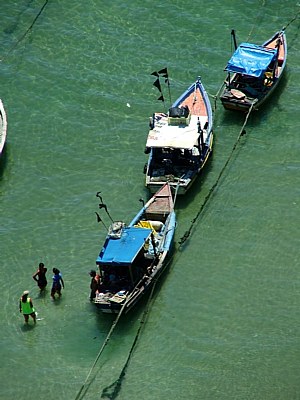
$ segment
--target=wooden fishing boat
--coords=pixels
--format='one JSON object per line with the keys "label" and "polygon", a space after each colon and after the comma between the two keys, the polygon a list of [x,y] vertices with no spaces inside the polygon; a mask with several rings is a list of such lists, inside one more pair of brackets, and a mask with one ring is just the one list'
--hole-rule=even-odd
{"label": "wooden fishing boat", "polygon": [[237,47],[233,30],[232,33],[236,49],[225,69],[228,73],[223,90],[220,95],[220,99],[225,109],[248,112],[251,108],[255,110],[259,109],[264,102],[270,97],[278,85],[283,74],[286,65],[287,51],[287,46],[285,30],[283,29],[274,34],[271,38],[261,45],[257,45],[249,43],[242,43]]}
{"label": "wooden fishing boat", "polygon": [[166,260],[171,248],[176,225],[176,218],[174,210],[174,202],[170,185],[166,182],[163,187],[147,202],[133,219],[128,226],[121,222],[113,222],[110,228],[103,247],[96,261],[99,270],[100,284],[93,302],[103,313],[117,313],[121,311],[125,313],[135,305],[151,287],[167,266]]}
{"label": "wooden fishing boat", "polygon": [[6,113],[2,102],[0,99],[0,156],[2,154],[6,140],[7,130],[7,122]]}
{"label": "wooden fishing boat", "polygon": [[148,161],[145,167],[146,181],[146,187],[154,194],[164,182],[168,181],[173,189],[179,184],[178,194],[184,194],[191,186],[207,161],[212,150],[213,142],[213,122],[211,105],[208,96],[202,83],[200,77],[173,103],[167,113],[154,113],[150,120],[150,129],[147,140],[145,152],[149,154]]}

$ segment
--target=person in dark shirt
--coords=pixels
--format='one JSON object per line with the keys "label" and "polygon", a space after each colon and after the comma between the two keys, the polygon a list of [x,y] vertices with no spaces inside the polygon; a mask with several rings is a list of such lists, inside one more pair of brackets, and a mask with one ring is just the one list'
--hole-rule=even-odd
{"label": "person in dark shirt", "polygon": [[39,265],[37,272],[33,275],[33,279],[37,282],[37,284],[41,291],[44,291],[47,285],[47,281],[46,276],[47,268],[45,268],[44,263],[40,262]]}
{"label": "person in dark shirt", "polygon": [[91,270],[89,274],[91,278],[90,287],[91,291],[90,296],[90,301],[94,301],[93,300],[96,296],[97,292],[98,294],[101,287],[101,278],[99,274],[97,274],[95,270]]}

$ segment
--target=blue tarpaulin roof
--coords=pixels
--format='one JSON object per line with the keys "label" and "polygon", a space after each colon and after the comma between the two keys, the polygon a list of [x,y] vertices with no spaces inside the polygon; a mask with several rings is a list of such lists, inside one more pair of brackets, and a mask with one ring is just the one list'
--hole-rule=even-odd
{"label": "blue tarpaulin roof", "polygon": [[146,240],[150,235],[153,230],[145,228],[127,227],[123,229],[121,238],[117,239],[112,238],[108,238],[105,243],[96,261],[97,264],[114,265],[130,265],[133,261],[137,254],[143,246]]}
{"label": "blue tarpaulin roof", "polygon": [[256,45],[248,43],[242,43],[236,50],[231,58],[228,63],[225,69],[229,72],[239,73],[255,77],[261,77],[267,69],[272,60],[276,58],[277,50],[275,49],[267,49],[261,46]]}

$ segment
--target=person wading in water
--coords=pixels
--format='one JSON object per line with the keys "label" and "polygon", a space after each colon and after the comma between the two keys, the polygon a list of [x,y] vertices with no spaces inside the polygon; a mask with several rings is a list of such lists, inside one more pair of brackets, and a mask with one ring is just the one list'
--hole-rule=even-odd
{"label": "person wading in water", "polygon": [[37,272],[33,275],[33,279],[37,282],[38,287],[40,288],[41,292],[45,289],[47,285],[47,281],[46,276],[47,268],[45,268],[44,263],[39,263],[39,266]]}
{"label": "person wading in water", "polygon": [[57,293],[61,298],[61,287],[65,288],[64,287],[64,282],[62,276],[62,275],[58,269],[57,268],[53,268],[53,274],[54,272],[53,278],[53,282],[51,292],[51,296],[53,299],[54,300],[55,298],[55,294]]}
{"label": "person wading in water", "polygon": [[36,317],[35,310],[33,306],[32,299],[27,295],[29,295],[29,291],[24,291],[20,299],[19,308],[21,314],[22,312],[25,320],[26,325],[27,324],[29,320],[29,316],[31,316],[34,321],[35,324],[36,322]]}

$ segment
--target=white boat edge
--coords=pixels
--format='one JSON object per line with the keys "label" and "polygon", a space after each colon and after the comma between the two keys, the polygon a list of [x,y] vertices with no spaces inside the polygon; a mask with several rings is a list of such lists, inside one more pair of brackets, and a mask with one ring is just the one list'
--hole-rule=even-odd
{"label": "white boat edge", "polygon": [[7,118],[3,103],[1,99],[0,100],[0,157],[2,153],[5,145],[7,133]]}

